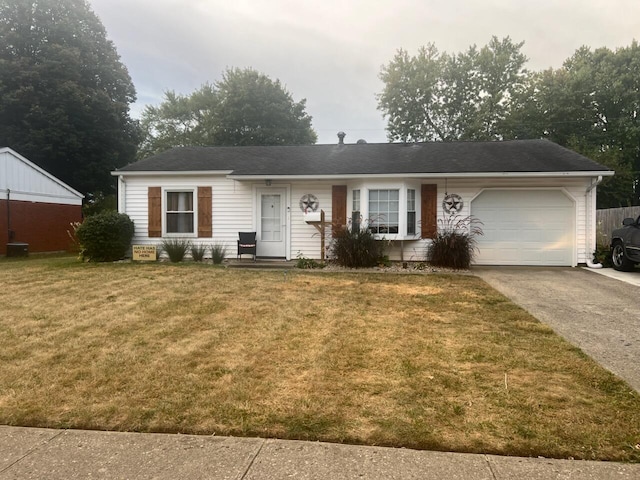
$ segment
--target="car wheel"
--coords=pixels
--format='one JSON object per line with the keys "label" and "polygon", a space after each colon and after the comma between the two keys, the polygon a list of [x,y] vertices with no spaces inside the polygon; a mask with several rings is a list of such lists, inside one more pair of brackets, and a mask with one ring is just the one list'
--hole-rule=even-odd
{"label": "car wheel", "polygon": [[617,243],[613,245],[612,254],[612,260],[614,269],[620,271],[631,271],[634,267],[634,263],[629,260],[625,255],[624,248],[621,243]]}

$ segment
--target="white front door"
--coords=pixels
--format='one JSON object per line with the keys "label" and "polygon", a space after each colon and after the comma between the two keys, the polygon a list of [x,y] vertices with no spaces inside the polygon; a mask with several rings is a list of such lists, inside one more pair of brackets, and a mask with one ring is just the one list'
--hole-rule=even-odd
{"label": "white front door", "polygon": [[286,234],[287,230],[286,225],[286,188],[265,188],[257,190],[257,256],[264,257],[286,257]]}

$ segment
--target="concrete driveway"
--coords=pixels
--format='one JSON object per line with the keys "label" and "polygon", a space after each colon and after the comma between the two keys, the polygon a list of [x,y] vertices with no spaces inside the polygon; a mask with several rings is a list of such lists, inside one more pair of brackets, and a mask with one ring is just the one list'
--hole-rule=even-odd
{"label": "concrete driveway", "polygon": [[471,271],[537,318],[553,328],[556,332],[591,356],[600,364],[628,382],[633,388],[640,392],[640,292],[637,286],[612,278],[578,268],[508,267],[474,267]]}
{"label": "concrete driveway", "polygon": [[628,272],[621,272],[617,271],[612,268],[603,268],[601,269],[591,269],[587,270],[587,271],[613,278],[617,279],[624,282],[640,287],[640,269],[636,268],[634,271]]}

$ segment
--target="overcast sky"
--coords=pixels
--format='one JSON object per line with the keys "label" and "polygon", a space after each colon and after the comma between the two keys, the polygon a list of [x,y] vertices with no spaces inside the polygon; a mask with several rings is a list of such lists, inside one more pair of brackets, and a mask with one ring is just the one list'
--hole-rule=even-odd
{"label": "overcast sky", "polygon": [[128,69],[137,90],[138,101],[132,108],[132,115],[137,118],[146,104],[158,104],[165,90],[188,94],[205,83],[218,81],[226,67],[251,67],[283,83],[296,101],[307,98],[307,112],[312,116],[319,143],[336,143],[339,130],[347,132],[346,143],[363,138],[370,142],[386,142],[385,123],[374,96],[383,89],[379,77],[380,67],[390,61],[397,49],[403,48],[414,54],[420,46],[433,41],[440,51],[461,52],[473,44],[483,46],[494,36],[510,36],[514,42],[526,41],[522,51],[529,59],[527,68],[534,70],[558,67],[581,46],[619,48],[640,38],[640,0],[634,0],[412,0],[224,0],[89,0]]}

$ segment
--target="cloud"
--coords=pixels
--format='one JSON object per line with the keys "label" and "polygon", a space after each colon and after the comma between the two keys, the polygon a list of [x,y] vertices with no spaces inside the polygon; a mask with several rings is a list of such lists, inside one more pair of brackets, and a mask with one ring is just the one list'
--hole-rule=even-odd
{"label": "cloud", "polygon": [[618,47],[630,44],[636,34],[640,3],[635,0],[602,1],[598,0],[540,0],[536,2],[451,0],[447,2],[431,0],[361,1],[237,0],[231,1],[207,0],[91,0],[92,7],[101,19],[130,73],[138,92],[138,101],[132,110],[137,115],[146,104],[159,102],[165,89],[187,94],[204,83],[219,80],[226,67],[252,67],[285,84],[296,100],[307,98],[307,112],[313,116],[320,143],[335,143],[338,129],[347,132],[349,142],[364,138],[371,142],[386,141],[383,117],[376,107],[375,95],[383,88],[378,76],[381,66],[389,61],[397,49],[402,47],[413,53],[422,45],[433,41],[441,51],[458,52],[472,44],[485,45],[493,35],[526,42],[523,51],[530,59],[528,67],[535,70],[560,66],[580,45]]}

